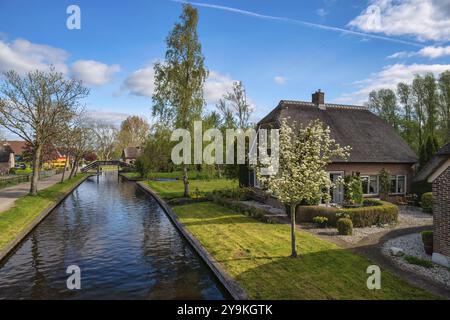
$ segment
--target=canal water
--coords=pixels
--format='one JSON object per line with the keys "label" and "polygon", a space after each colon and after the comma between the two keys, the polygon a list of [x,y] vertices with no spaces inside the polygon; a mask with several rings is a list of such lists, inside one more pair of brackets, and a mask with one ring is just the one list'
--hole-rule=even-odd
{"label": "canal water", "polygon": [[[116,172],[106,172],[98,177],[90,177],[84,182],[53,211],[20,245],[14,253],[0,264],[0,299],[220,299],[229,298],[211,272],[175,228],[155,200],[143,192],[132,182],[121,181]],[[66,283],[71,274],[66,273],[67,268],[73,265],[80,267],[81,290],[69,290]]]}

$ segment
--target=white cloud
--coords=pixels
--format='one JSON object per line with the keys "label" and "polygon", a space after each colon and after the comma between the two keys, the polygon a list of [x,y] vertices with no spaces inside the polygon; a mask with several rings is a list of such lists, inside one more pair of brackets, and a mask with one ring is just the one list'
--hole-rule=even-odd
{"label": "white cloud", "polygon": [[433,46],[429,46],[422,49],[417,53],[421,56],[432,58],[437,58],[445,56],[450,56],[450,46],[442,47]]}
{"label": "white cloud", "polygon": [[[125,79],[122,89],[128,90],[133,95],[148,97],[152,97],[155,88],[154,79],[155,75],[153,65],[148,66],[137,70]],[[234,81],[230,76],[214,71],[210,71],[204,86],[204,97],[207,104],[215,104],[222,98],[225,93],[232,90]]]}
{"label": "white cloud", "polygon": [[442,41],[450,41],[450,6],[448,0],[371,0],[367,9],[349,23],[349,26],[354,27],[364,32],[381,33],[391,36],[401,36],[405,35],[412,36],[421,41],[429,40]]}
{"label": "white cloud", "polygon": [[441,47],[437,46],[428,46],[423,48],[417,52],[404,52],[406,51],[394,53],[393,55],[388,56],[388,58],[407,58],[415,56],[427,57],[431,59],[438,58],[446,56],[450,56],[450,46]]}
{"label": "white cloud", "polygon": [[123,88],[127,89],[131,94],[139,96],[151,97],[153,94],[155,88],[154,83],[154,77],[155,77],[153,65],[149,65],[149,66],[139,69],[135,71],[125,79],[124,83]]}
{"label": "white cloud", "polygon": [[229,75],[225,75],[214,71],[210,71],[208,79],[205,83],[204,90],[204,98],[208,104],[214,104],[218,102],[222,98],[224,94],[231,91],[233,87],[233,83],[237,80],[233,80]]}
{"label": "white cloud", "polygon": [[352,101],[354,103],[361,104],[367,101],[368,96],[371,91],[386,88],[395,89],[399,82],[411,83],[416,74],[421,75],[428,73],[432,73],[436,76],[445,71],[450,69],[450,64],[435,64],[431,65],[425,64],[413,64],[409,65],[401,64],[395,64],[384,67],[380,72],[375,73],[369,78],[359,81],[353,82],[357,89],[354,93],[347,93],[342,95],[338,100],[342,102],[344,101],[348,102]]}
{"label": "white cloud", "polygon": [[65,62],[69,55],[65,50],[46,45],[31,43],[30,41],[22,39],[16,39],[14,42],[8,42],[0,41],[0,71],[6,71],[13,70],[21,74],[38,69],[39,70],[48,70],[49,65],[53,65],[57,71],[67,74],[68,68]]}
{"label": "white cloud", "polygon": [[113,65],[108,65],[97,61],[91,60],[79,60],[72,64],[71,70],[72,76],[76,79],[83,81],[83,84],[90,86],[101,86],[106,84],[111,81],[115,73],[120,72],[120,66],[115,64]]}
{"label": "white cloud", "polygon": [[324,17],[328,14],[327,10],[324,9],[324,8],[320,8],[316,10],[317,15],[321,16],[319,17]]}
{"label": "white cloud", "polygon": [[130,114],[117,112],[109,112],[94,110],[95,111],[91,111],[87,112],[87,117],[92,120],[96,121],[100,121],[106,123],[114,125],[120,125],[120,123],[128,117],[130,116]]}
{"label": "white cloud", "polygon": [[280,85],[284,85],[286,83],[287,79],[286,77],[282,76],[275,76],[274,79],[273,79],[276,84]]}

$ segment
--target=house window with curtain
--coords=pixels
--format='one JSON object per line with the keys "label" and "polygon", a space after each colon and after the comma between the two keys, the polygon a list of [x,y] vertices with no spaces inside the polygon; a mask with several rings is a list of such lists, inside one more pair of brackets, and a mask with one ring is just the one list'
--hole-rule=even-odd
{"label": "house window with curtain", "polygon": [[366,195],[376,195],[379,193],[379,189],[378,176],[374,175],[372,176],[361,176],[361,177],[363,192]]}
{"label": "house window with curtain", "polygon": [[405,194],[406,192],[406,176],[404,175],[398,175],[394,176],[391,176],[390,193],[393,194]]}

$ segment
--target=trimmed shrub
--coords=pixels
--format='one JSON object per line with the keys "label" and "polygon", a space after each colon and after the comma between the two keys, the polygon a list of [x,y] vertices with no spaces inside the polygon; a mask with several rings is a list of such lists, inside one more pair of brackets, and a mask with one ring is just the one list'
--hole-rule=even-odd
{"label": "trimmed shrub", "polygon": [[247,188],[244,188],[239,187],[235,188],[231,188],[219,190],[214,190],[213,193],[214,195],[218,195],[218,196],[235,200],[243,201],[248,200],[250,199],[250,195],[251,191]]}
{"label": "trimmed shrub", "polygon": [[431,191],[426,193],[422,194],[421,201],[421,206],[424,212],[432,213],[433,199]]}
{"label": "trimmed shrub", "polygon": [[431,231],[422,231],[421,234],[422,241],[424,245],[424,249],[427,254],[431,255],[433,252],[433,232]]}
{"label": "trimmed shrub", "polygon": [[[352,220],[354,227],[368,227],[373,225],[386,224],[397,224],[399,211],[397,206],[388,202],[381,201],[377,200],[367,199],[364,202],[365,206],[356,208],[345,208],[337,209],[333,207],[315,206],[298,206],[296,213],[296,218],[298,222],[313,222],[314,217],[320,216],[328,218],[328,225],[335,226],[338,219],[344,217],[344,213]],[[340,213],[340,217],[336,215]]]}
{"label": "trimmed shrub", "polygon": [[363,200],[363,194],[362,183],[361,178],[357,175],[353,175],[351,176],[345,176],[344,181],[345,181],[344,192],[344,199],[347,204],[354,205],[358,205],[362,204]]}
{"label": "trimmed shrub", "polygon": [[337,222],[337,228],[340,235],[352,235],[353,233],[353,225],[352,220],[351,220],[347,218],[340,218]]}
{"label": "trimmed shrub", "polygon": [[320,227],[325,228],[326,228],[328,220],[328,218],[320,216],[318,216],[313,218],[313,222],[320,225]]}

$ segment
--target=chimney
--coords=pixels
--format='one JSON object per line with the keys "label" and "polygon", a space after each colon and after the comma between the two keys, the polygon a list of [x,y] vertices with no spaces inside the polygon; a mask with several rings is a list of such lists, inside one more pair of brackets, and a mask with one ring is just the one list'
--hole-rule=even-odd
{"label": "chimney", "polygon": [[321,109],[325,109],[325,93],[323,92],[319,89],[319,90],[312,94],[312,103],[316,105]]}

